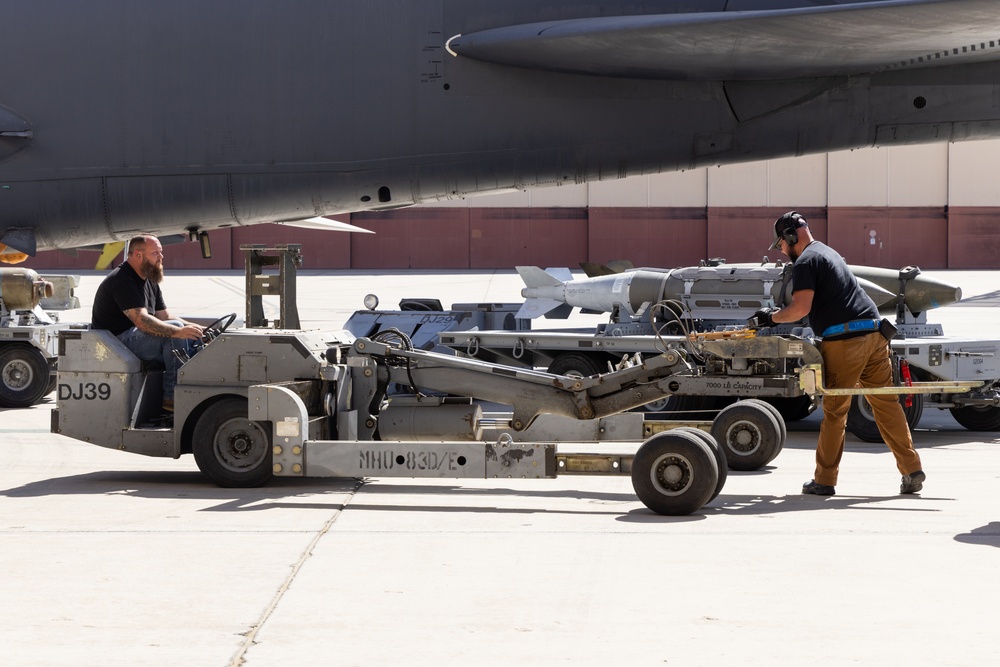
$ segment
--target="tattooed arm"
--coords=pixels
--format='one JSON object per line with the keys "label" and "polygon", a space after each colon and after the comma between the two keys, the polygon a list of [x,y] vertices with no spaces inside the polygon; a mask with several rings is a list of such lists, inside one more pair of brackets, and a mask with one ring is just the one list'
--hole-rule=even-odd
{"label": "tattooed arm", "polygon": [[199,339],[202,335],[202,328],[194,324],[186,324],[181,328],[161,320],[153,316],[144,308],[134,308],[123,311],[133,324],[140,330],[148,334],[168,338]]}

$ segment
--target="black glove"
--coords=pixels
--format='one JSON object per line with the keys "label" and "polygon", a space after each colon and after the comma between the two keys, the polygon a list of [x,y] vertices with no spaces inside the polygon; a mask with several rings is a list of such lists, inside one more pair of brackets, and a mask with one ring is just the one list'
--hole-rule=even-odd
{"label": "black glove", "polygon": [[766,327],[771,327],[775,325],[772,317],[774,313],[778,312],[781,309],[773,307],[768,307],[757,310],[751,318],[747,320],[747,326],[752,329],[758,329]]}

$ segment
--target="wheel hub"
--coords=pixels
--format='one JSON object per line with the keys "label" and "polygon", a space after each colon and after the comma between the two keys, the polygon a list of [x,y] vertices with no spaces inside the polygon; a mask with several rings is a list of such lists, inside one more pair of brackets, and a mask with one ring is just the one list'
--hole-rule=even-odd
{"label": "wheel hub", "polygon": [[4,384],[11,389],[19,390],[30,385],[33,378],[31,368],[24,363],[15,360],[10,362],[4,367],[2,375]]}
{"label": "wheel hub", "polygon": [[732,426],[727,433],[727,439],[731,450],[740,454],[748,454],[756,450],[760,445],[762,438],[760,431],[755,425],[748,423],[740,423]]}
{"label": "wheel hub", "polygon": [[692,466],[687,459],[679,455],[664,455],[657,463],[652,470],[652,482],[666,495],[677,495],[684,491],[692,482]]}
{"label": "wheel hub", "polygon": [[218,429],[215,440],[218,461],[230,469],[236,471],[240,471],[257,465],[262,457],[266,455],[266,437],[264,433],[255,430],[255,424],[243,419],[235,419],[227,422]]}
{"label": "wheel hub", "polygon": [[245,455],[252,448],[252,442],[244,434],[232,439],[230,444],[231,451],[239,455]]}

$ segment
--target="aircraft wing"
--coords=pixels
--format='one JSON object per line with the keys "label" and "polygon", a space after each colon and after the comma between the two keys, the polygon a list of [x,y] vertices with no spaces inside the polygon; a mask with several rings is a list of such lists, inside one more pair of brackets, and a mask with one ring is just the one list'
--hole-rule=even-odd
{"label": "aircraft wing", "polygon": [[1000,4],[995,0],[889,0],[874,2],[768,10],[586,18],[507,26],[452,37],[447,44],[451,54],[506,65],[592,75],[675,80],[751,80],[838,76],[903,68],[915,68],[1000,59]]}

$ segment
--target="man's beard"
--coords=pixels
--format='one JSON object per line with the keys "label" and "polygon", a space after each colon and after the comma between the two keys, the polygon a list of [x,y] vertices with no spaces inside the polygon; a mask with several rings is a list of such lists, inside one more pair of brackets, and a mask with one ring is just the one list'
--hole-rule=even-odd
{"label": "man's beard", "polygon": [[142,267],[146,279],[156,284],[158,284],[162,282],[164,276],[162,264],[155,263],[144,260]]}

